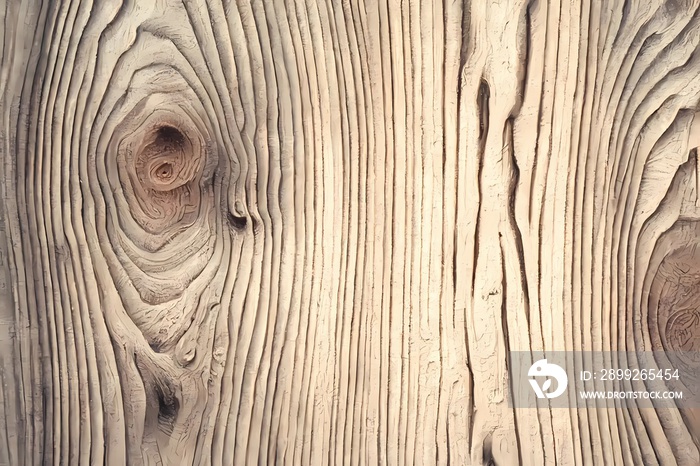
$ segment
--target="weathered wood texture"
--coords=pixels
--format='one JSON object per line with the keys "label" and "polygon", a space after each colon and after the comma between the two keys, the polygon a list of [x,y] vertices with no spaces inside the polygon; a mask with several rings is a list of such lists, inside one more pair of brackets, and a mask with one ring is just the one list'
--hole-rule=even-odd
{"label": "weathered wood texture", "polygon": [[0,224],[0,419],[0,464],[214,465],[247,464],[478,465],[700,464],[697,412],[637,410],[514,410],[507,407],[506,351],[518,349],[692,349],[700,333],[697,300],[679,295],[697,296],[699,279],[696,145],[700,144],[697,112],[700,95],[700,15],[697,0],[504,0],[492,1],[374,0],[70,1],[0,0],[0,150],[2,154],[2,220]]}

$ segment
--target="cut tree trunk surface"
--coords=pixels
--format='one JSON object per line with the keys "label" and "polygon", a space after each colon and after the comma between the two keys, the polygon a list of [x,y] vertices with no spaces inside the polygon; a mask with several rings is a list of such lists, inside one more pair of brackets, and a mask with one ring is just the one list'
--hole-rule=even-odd
{"label": "cut tree trunk surface", "polygon": [[699,465],[700,414],[697,410],[605,409],[515,409],[509,406],[508,351],[520,350],[700,350],[700,234],[696,148],[700,143],[700,0],[255,0],[184,0],[80,1],[0,0],[0,199],[0,465],[544,465]]}

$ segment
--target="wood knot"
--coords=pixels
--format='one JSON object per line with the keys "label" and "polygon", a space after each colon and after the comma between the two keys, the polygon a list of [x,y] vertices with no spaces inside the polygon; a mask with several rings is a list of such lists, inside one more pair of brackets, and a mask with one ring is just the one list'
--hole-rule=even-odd
{"label": "wood knot", "polygon": [[121,183],[126,191],[131,191],[134,202],[130,209],[134,218],[145,231],[156,234],[178,223],[195,217],[198,212],[202,196],[200,183],[203,174],[207,152],[205,141],[193,125],[180,118],[173,118],[169,115],[165,118],[152,118],[136,129],[123,149],[122,162],[130,180],[128,184]]}
{"label": "wood knot", "polygon": [[652,314],[651,323],[659,327],[654,329],[660,336],[661,349],[665,351],[686,352],[700,352],[700,251],[694,241],[686,245],[677,244],[676,248],[664,258],[656,272],[650,295],[650,302],[657,303],[658,308]]}
{"label": "wood knot", "polygon": [[248,221],[248,215],[245,208],[243,204],[240,200],[236,200],[233,205],[228,211],[226,215],[227,220],[230,226],[237,230],[243,230],[246,228]]}
{"label": "wood knot", "polygon": [[136,170],[139,180],[146,188],[156,191],[164,192],[176,189],[192,181],[196,175],[197,170],[197,159],[192,142],[178,129],[171,126],[165,125],[153,129],[144,142],[144,146],[139,152],[136,162]]}
{"label": "wood knot", "polygon": [[671,349],[675,351],[696,352],[700,351],[700,305],[698,308],[677,310],[671,314],[665,328],[666,338]]}

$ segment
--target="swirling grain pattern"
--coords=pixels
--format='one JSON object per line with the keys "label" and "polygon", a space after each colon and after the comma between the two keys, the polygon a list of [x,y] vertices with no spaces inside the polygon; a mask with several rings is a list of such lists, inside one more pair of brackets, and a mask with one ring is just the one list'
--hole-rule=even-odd
{"label": "swirling grain pattern", "polygon": [[244,465],[331,465],[699,464],[700,417],[693,411],[510,409],[506,357],[509,350],[697,350],[700,346],[699,168],[695,148],[700,145],[700,9],[698,0],[501,0],[497,1],[369,0],[0,0],[0,141],[1,163],[0,247],[0,465]]}

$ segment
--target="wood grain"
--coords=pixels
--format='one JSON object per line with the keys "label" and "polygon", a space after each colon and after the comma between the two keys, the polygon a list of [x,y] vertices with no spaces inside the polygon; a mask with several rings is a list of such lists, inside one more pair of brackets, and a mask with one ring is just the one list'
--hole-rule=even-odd
{"label": "wood grain", "polygon": [[2,184],[0,227],[0,464],[215,465],[272,464],[492,465],[699,464],[700,419],[696,410],[537,410],[509,408],[508,352],[518,350],[686,350],[699,348],[698,166],[700,77],[700,12],[698,0],[558,0],[442,1],[226,0],[78,1],[0,0],[0,141]]}

